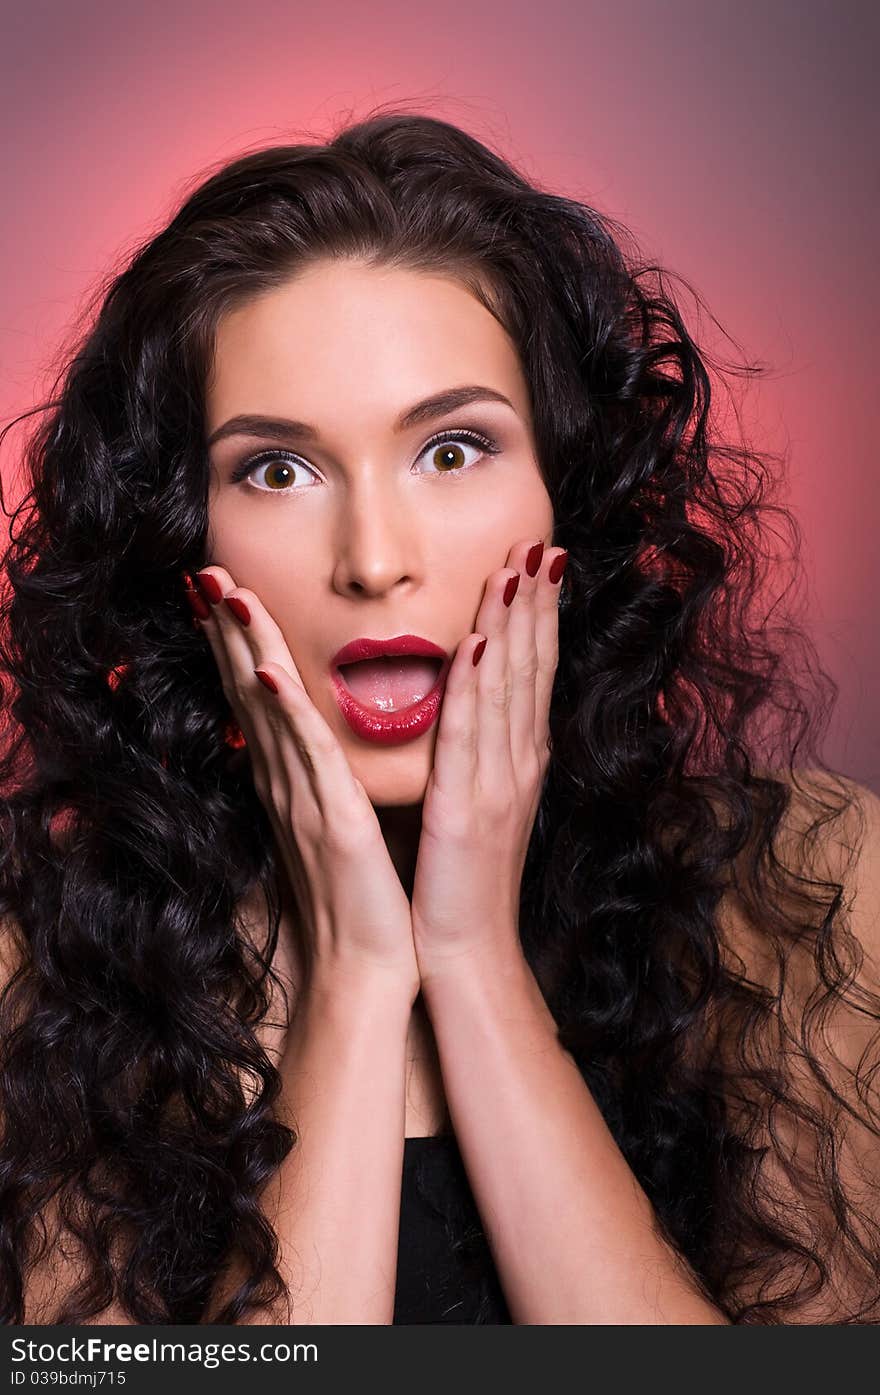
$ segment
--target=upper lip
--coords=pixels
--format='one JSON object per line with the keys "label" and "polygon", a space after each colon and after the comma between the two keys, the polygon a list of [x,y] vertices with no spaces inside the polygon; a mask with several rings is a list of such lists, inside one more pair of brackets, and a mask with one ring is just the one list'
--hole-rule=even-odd
{"label": "upper lip", "polygon": [[357,638],[342,646],[332,658],[331,665],[335,667],[380,656],[405,656],[422,655],[446,660],[447,654],[444,649],[428,640],[414,634],[405,634],[387,639]]}

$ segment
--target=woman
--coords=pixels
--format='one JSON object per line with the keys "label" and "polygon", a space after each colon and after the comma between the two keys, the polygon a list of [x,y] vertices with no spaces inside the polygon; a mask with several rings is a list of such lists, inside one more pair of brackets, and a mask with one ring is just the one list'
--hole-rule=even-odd
{"label": "woman", "polygon": [[437,119],[391,112],[342,130],[326,145],[266,149],[218,170],[112,284],[28,452],[33,485],[7,549],[6,734],[0,903],[7,929],[2,1027],[2,1303],[5,1322],[873,1322],[880,1316],[879,1139],[876,1110],[878,801],[814,755],[824,690],[812,709],[794,672],[798,628],[766,629],[766,470],[760,456],[718,438],[706,364],[659,272],[624,254],[622,230],[584,205],[537,190],[472,137]]}

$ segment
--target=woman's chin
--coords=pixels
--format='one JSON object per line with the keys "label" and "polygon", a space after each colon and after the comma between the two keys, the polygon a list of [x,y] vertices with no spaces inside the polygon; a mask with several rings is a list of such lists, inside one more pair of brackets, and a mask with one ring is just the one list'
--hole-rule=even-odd
{"label": "woman's chin", "polygon": [[350,744],[346,743],[346,752],[353,773],[363,786],[374,807],[394,808],[421,805],[425,796],[433,763],[435,741],[418,740],[395,746],[376,747],[365,752],[362,746],[354,753]]}
{"label": "woman's chin", "polygon": [[368,784],[362,780],[368,797],[376,810],[383,811],[394,809],[410,809],[414,811],[421,808],[426,790],[426,781],[407,782],[405,787],[399,782],[372,782]]}

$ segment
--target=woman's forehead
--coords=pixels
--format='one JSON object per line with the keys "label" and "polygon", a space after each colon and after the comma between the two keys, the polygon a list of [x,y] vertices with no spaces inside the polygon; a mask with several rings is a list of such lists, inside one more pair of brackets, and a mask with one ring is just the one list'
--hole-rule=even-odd
{"label": "woman's forehead", "polygon": [[384,271],[333,265],[261,294],[221,319],[217,329],[213,367],[206,393],[209,437],[228,417],[259,412],[289,416],[318,425],[338,419],[341,409],[383,424],[395,422],[418,401],[456,386],[476,383],[507,399],[515,412],[528,419],[529,395],[516,349],[499,323],[465,287],[444,278],[403,270]]}

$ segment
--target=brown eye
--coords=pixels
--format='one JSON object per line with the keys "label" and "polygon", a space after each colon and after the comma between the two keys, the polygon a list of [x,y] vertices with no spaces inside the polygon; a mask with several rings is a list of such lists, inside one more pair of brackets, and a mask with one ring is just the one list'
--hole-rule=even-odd
{"label": "brown eye", "polygon": [[235,483],[247,478],[251,480],[262,470],[265,485],[255,484],[254,487],[266,492],[297,492],[299,487],[293,484],[296,469],[305,470],[309,468],[297,456],[283,452],[273,451],[248,458],[236,467],[231,476],[231,481]]}
{"label": "brown eye", "polygon": [[465,463],[464,451],[458,443],[436,447],[432,453],[432,463],[441,471],[451,470],[459,468]]}
{"label": "brown eye", "polygon": [[277,461],[268,463],[264,479],[272,488],[276,487],[283,489],[292,478],[294,473],[290,464],[284,461]]}
{"label": "brown eye", "polygon": [[475,450],[478,457],[483,454],[495,454],[501,449],[496,443],[478,433],[469,430],[448,434],[438,434],[427,443],[421,454],[429,453],[428,457],[433,468],[427,472],[436,476],[468,474],[476,462],[468,463],[466,453],[467,448]]}

